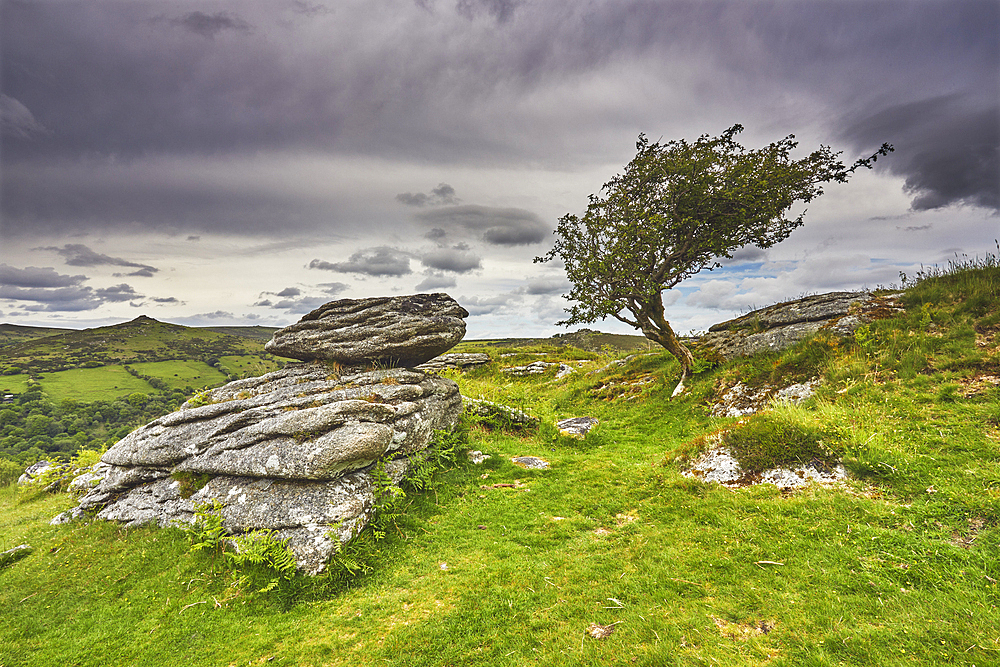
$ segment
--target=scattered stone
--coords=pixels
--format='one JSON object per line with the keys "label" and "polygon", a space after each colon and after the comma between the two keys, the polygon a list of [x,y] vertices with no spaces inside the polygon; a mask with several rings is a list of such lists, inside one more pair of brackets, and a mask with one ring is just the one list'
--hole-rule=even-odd
{"label": "scattered stone", "polygon": [[561,435],[583,439],[589,432],[594,427],[599,424],[599,420],[592,417],[575,417],[558,421],[556,425]]}
{"label": "scattered stone", "polygon": [[357,300],[344,299],[331,302],[307,314],[297,323],[276,332],[264,348],[272,354],[302,360],[330,360],[345,364],[374,364],[384,366],[412,367],[428,361],[444,353],[461,340],[465,332],[465,318],[469,313],[447,294],[438,293],[393,297],[377,297]]}
{"label": "scattered stone", "polygon": [[899,302],[902,292],[876,296],[868,292],[835,292],[826,294],[809,296],[804,298],[767,307],[710,327],[709,332],[698,339],[697,346],[707,348],[717,353],[725,359],[743,356],[750,356],[763,351],[781,351],[821,330],[827,330],[840,335],[850,335],[861,325],[875,320],[893,316],[904,311]]}
{"label": "scattered stone", "polygon": [[542,374],[546,372],[549,368],[561,368],[564,364],[553,362],[536,361],[524,366],[510,367],[500,369],[503,373],[517,377],[523,377]]}
{"label": "scattered stone", "polygon": [[563,363],[559,363],[559,368],[556,374],[555,379],[561,379],[575,372],[575,369]]}
{"label": "scattered stone", "polygon": [[469,398],[462,396],[465,411],[474,416],[479,417],[500,425],[521,428],[531,428],[538,424],[538,419],[514,408],[482,399]]}
{"label": "scattered stone", "polygon": [[478,465],[493,457],[489,455],[477,450],[471,450],[467,452],[467,454],[469,459],[473,464]]}
{"label": "scattered stone", "polygon": [[540,458],[527,456],[529,457],[513,457],[510,461],[521,467],[528,469],[536,469],[538,470],[550,468],[550,463]]}
{"label": "scattered stone", "polygon": [[434,358],[417,366],[416,369],[427,371],[438,371],[447,369],[451,369],[463,371],[480,367],[489,363],[490,359],[488,355],[484,353],[449,353]]}
{"label": "scattered stone", "polygon": [[765,408],[773,401],[782,401],[797,405],[814,395],[814,389],[822,383],[821,379],[815,378],[804,383],[794,384],[779,390],[769,384],[753,389],[739,382],[724,393],[721,399],[712,409],[712,415],[716,417],[739,417],[755,413]]}
{"label": "scattered stone", "polygon": [[5,551],[0,552],[0,567],[5,567],[14,563],[26,557],[32,553],[33,549],[29,544],[21,544]]}
{"label": "scattered stone", "polygon": [[731,450],[723,445],[719,445],[706,452],[695,461],[688,470],[681,472],[684,476],[697,478],[707,482],[716,482],[729,488],[737,488],[766,483],[773,484],[782,489],[790,489],[802,487],[814,483],[824,485],[835,484],[847,478],[846,469],[840,463],[830,468],[813,462],[791,466],[777,467],[758,474],[747,473],[743,471]]}

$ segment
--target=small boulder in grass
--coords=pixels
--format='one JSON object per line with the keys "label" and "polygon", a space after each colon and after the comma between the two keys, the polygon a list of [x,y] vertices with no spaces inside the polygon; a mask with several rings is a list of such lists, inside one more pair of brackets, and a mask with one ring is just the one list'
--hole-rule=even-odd
{"label": "small boulder in grass", "polygon": [[599,423],[598,419],[591,417],[575,417],[558,421],[556,425],[561,435],[582,439],[586,437],[587,433]]}
{"label": "small boulder in grass", "polygon": [[525,456],[527,457],[514,457],[511,459],[513,463],[523,468],[530,469],[535,469],[540,470],[550,468],[550,463],[543,459],[536,457]]}
{"label": "small boulder in grass", "polygon": [[33,549],[29,544],[21,544],[5,551],[0,552],[0,567],[4,567],[18,561],[32,553]]}

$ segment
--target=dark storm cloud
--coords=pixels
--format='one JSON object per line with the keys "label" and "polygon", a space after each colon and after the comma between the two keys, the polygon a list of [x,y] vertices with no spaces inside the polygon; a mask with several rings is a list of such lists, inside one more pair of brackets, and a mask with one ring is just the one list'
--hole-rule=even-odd
{"label": "dark storm cloud", "polygon": [[[650,0],[524,3],[500,0],[336,4],[336,14],[314,3],[240,2],[238,11],[216,11],[191,2],[94,2],[82,3],[7,2],[0,28],[4,175],[0,205],[6,234],[52,233],[130,223],[143,228],[273,233],[328,227],[329,216],[282,190],[183,182],[173,173],[148,169],[155,157],[220,156],[236,160],[267,152],[355,155],[424,163],[503,166],[542,165],[571,170],[620,160],[623,146],[641,130],[652,135],[739,108],[739,122],[809,122],[867,108],[887,108],[919,89],[929,96],[970,89],[996,100],[998,14],[996,1],[843,3],[839,1],[791,2],[661,2]],[[922,179],[933,169],[913,166],[916,205],[929,206],[956,196],[977,201],[976,186],[946,186]],[[530,225],[482,228],[487,241],[505,246],[538,242],[542,236]],[[909,139],[918,150],[934,140],[934,127],[916,124]],[[100,167],[135,163],[137,174],[124,178],[108,177]],[[81,161],[93,161],[98,168],[81,168]]]}
{"label": "dark storm cloud", "polygon": [[424,223],[434,225],[434,229],[455,230],[459,229],[481,233],[481,238],[489,244],[509,246],[540,243],[552,230],[535,214],[526,210],[514,208],[502,208],[473,205],[463,205],[446,207],[419,213],[415,217]]}
{"label": "dark storm cloud", "polygon": [[401,276],[411,273],[409,254],[394,248],[379,247],[360,251],[351,255],[348,261],[333,263],[317,259],[312,260],[308,266],[311,268],[346,273],[357,273],[375,277],[390,276]]}
{"label": "dark storm cloud", "polygon": [[78,285],[88,279],[83,275],[71,276],[57,273],[52,267],[28,267],[21,269],[4,264],[0,264],[0,285],[23,288],[60,288]]}
{"label": "dark storm cloud", "polygon": [[65,264],[72,266],[79,266],[90,267],[104,265],[118,266],[136,268],[140,270],[128,275],[149,277],[160,270],[157,268],[106,255],[95,251],[83,244],[67,244],[62,247],[46,247],[37,249],[54,251],[66,258]]}
{"label": "dark storm cloud", "polygon": [[1000,211],[1000,103],[984,104],[956,95],[945,95],[887,107],[853,122],[843,132],[845,138],[858,146],[868,146],[879,137],[895,146],[895,154],[878,163],[881,168],[905,178],[904,189],[913,196],[912,205],[913,210],[928,210],[955,204],[967,204]]}

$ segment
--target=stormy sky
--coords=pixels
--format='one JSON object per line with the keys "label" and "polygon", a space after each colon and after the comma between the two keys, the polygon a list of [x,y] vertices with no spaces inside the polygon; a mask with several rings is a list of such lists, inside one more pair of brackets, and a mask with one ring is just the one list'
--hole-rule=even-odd
{"label": "stormy sky", "polygon": [[[809,204],[804,226],[767,252],[747,247],[719,270],[700,273],[666,295],[667,315],[679,331],[700,330],[743,311],[806,294],[887,285],[926,266],[997,251],[1000,218],[1000,2],[969,0],[736,0],[316,0],[213,2],[0,0],[0,216],[0,322],[83,328],[146,316],[177,323],[286,325],[330,299],[445,290],[469,310],[469,338],[559,333],[568,285],[560,266],[531,262],[550,248],[559,216],[576,212],[634,156],[638,134],[662,141],[718,134],[738,122],[746,128],[738,140],[752,149],[795,133],[802,154],[829,144],[849,163],[889,141],[896,151]],[[610,319],[591,328],[628,331]]]}

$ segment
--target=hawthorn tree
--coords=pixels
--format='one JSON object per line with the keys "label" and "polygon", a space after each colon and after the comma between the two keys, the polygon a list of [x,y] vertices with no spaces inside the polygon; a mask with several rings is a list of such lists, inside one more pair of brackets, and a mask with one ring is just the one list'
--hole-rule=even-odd
{"label": "hawthorn tree", "polygon": [[831,182],[846,182],[858,167],[871,168],[878,157],[894,150],[886,143],[874,154],[847,167],[830,147],[823,146],[797,161],[788,156],[798,144],[792,135],[757,150],[747,150],[733,139],[744,127],[736,124],[717,137],[702,136],[692,143],[682,140],[653,144],[641,133],[636,144],[637,154],[623,171],[602,187],[601,195],[591,195],[583,217],[568,213],[559,220],[554,248],[534,262],[561,260],[571,283],[569,317],[558,324],[588,323],[610,316],[641,330],[644,335],[670,352],[681,364],[683,375],[673,395],[680,393],[693,365],[693,355],[678,338],[665,317],[662,293],[702,270],[719,268],[718,258],[731,258],[734,250],[749,245],[768,249],[803,224],[804,213],[792,218],[785,217],[796,202],[810,202],[823,193],[822,185]]}

